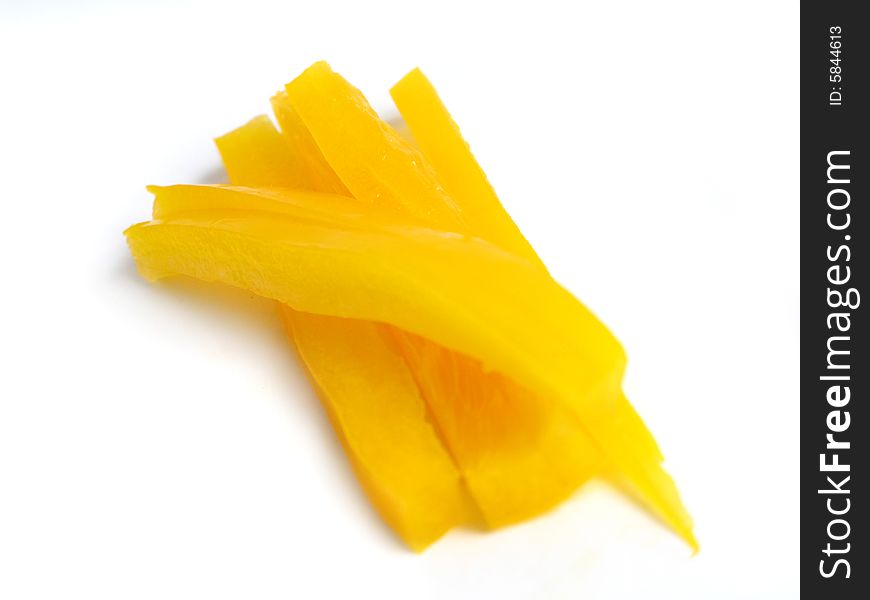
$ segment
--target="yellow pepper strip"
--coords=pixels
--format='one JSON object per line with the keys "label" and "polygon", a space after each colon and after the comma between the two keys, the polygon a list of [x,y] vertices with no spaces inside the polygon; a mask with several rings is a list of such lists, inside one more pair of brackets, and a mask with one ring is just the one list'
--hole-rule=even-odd
{"label": "yellow pepper strip", "polygon": [[501,204],[486,176],[471,152],[458,127],[448,112],[431,83],[418,68],[410,72],[391,89],[391,95],[398,109],[424,156],[436,171],[447,192],[462,209],[466,221],[473,231],[487,232],[484,237],[493,243],[522,256],[538,260],[535,252]]}
{"label": "yellow pepper strip", "polygon": [[388,323],[480,360],[486,369],[510,374],[518,383],[594,415],[616,400],[625,362],[623,350],[607,329],[575,298],[530,263],[481,240],[439,231],[392,226],[364,231],[343,229],[341,222],[321,224],[320,214],[303,221],[282,215],[234,211],[202,211],[137,225],[126,230],[128,241],[143,275],[152,280],[179,273],[211,281],[221,281],[280,301],[300,311]]}
{"label": "yellow pepper strip", "polygon": [[169,186],[148,186],[148,190],[155,195],[152,218],[157,220],[189,212],[208,210],[248,211],[253,212],[278,213],[301,220],[318,220],[330,223],[341,221],[343,227],[364,229],[391,225],[411,227],[420,225],[405,216],[400,217],[391,212],[361,205],[357,200],[344,196],[307,191],[302,189],[249,187],[240,185],[190,184],[177,184]]}
{"label": "yellow pepper strip", "polygon": [[[245,125],[215,140],[228,174],[231,183],[241,184],[243,178],[246,185],[255,186],[281,186],[294,188],[306,186],[307,178],[301,167],[293,162],[288,144],[267,116],[261,115],[253,119]],[[254,139],[260,147],[257,161],[251,161],[249,156],[237,154],[252,147]],[[236,166],[242,166],[243,172]]]}
{"label": "yellow pepper strip", "polygon": [[[385,205],[425,218],[432,227],[446,227],[455,223],[460,210],[444,191],[437,178],[420,153],[409,144],[391,127],[379,118],[361,93],[333,71],[325,62],[317,62],[285,87],[286,97],[334,171],[355,197],[364,203]],[[354,110],[347,110],[350,102]]]}
{"label": "yellow pepper strip", "polygon": [[400,356],[391,351],[386,343],[376,343],[383,335],[375,323],[350,319],[338,319],[286,310],[282,314],[303,361],[364,488],[384,519],[413,550],[421,551],[454,526],[474,520],[475,509],[463,488],[460,476],[429,421],[425,404],[418,392],[416,384]]}
{"label": "yellow pepper strip", "polygon": [[[533,250],[504,209],[449,113],[431,83],[419,69],[413,69],[391,89],[391,95],[418,145],[451,195],[462,207],[467,221],[478,225],[484,238],[516,253],[540,262]],[[587,414],[580,417],[595,422],[599,442],[607,446],[607,452],[639,496],[644,499],[697,551],[697,543],[692,533],[691,519],[684,507],[672,479],[661,469],[662,455],[653,437],[631,405],[620,392],[612,413],[601,415]]]}
{"label": "yellow pepper strip", "polygon": [[[283,168],[292,170],[302,167],[307,176],[307,180],[304,185],[292,186],[314,191],[351,196],[351,194],[332,169],[287,97],[286,93],[280,92],[271,98],[271,104],[282,133],[290,144],[291,154]],[[255,145],[256,135],[252,138],[240,139],[239,142],[257,152],[257,156],[264,158],[269,149]],[[237,166],[255,173],[257,167],[243,160]],[[240,184],[255,185],[249,181],[239,181]],[[282,168],[276,164],[271,164],[276,168]],[[228,157],[224,157],[225,165]]]}
{"label": "yellow pepper strip", "polygon": [[[125,233],[145,276],[152,280],[177,273],[226,282],[276,299],[305,312],[386,322],[483,361],[487,367],[508,374],[535,390],[549,391],[573,405],[594,409],[615,397],[626,361],[620,345],[600,321],[564,289],[526,261],[479,239],[439,231],[391,226],[365,231],[346,230],[340,221],[330,224],[313,212],[305,222],[280,215],[234,211],[202,211],[135,226]],[[214,264],[209,268],[207,251],[213,251]],[[235,255],[239,267],[230,269]],[[274,282],[263,276],[274,273]]]}

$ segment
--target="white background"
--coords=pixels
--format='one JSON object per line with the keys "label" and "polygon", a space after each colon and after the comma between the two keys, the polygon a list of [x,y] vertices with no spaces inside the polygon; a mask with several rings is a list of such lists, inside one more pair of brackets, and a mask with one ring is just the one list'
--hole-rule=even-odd
{"label": "white background", "polygon": [[[794,598],[798,597],[798,283],[798,6],[796,2],[424,3],[241,2],[237,4],[108,1],[3,3],[0,12],[0,165],[3,204],[0,414],[0,598],[669,598]],[[211,138],[268,109],[268,97],[310,63],[323,57],[359,87],[385,116],[392,116],[387,89],[413,66],[421,66],[437,86],[505,203],[558,279],[594,309],[622,340],[631,357],[625,389],[658,437],[695,519],[702,550],[697,557],[641,509],[601,484],[592,484],[551,514],[497,533],[453,532],[420,556],[405,550],[376,516],[361,492],[280,328],[273,304],[243,294],[188,283],[146,284],[136,274],[120,231],[149,215],[148,183],[207,182],[223,177]]]}

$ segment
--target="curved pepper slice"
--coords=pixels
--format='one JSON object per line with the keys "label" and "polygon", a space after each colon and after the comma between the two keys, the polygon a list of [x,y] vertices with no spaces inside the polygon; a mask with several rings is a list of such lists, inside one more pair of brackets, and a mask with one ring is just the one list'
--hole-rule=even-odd
{"label": "curved pepper slice", "polygon": [[456,525],[475,520],[476,511],[463,487],[460,475],[431,425],[425,404],[400,356],[390,350],[376,324],[352,319],[336,319],[286,309],[282,315],[295,342],[301,358],[323,402],[361,483],[382,516],[411,548],[419,552]]}
{"label": "curved pepper slice", "polygon": [[[382,204],[425,218],[432,227],[451,226],[462,211],[444,191],[435,174],[418,151],[409,144],[391,127],[379,118],[362,94],[345,80],[333,72],[325,62],[317,62],[285,87],[286,97],[331,168],[358,200],[370,204]],[[354,110],[346,110],[350,104]]]}
{"label": "curved pepper slice", "polygon": [[[220,137],[215,140],[231,182],[240,183],[243,178],[246,185],[253,186],[262,186],[307,187],[307,176],[293,157],[287,141],[278,131],[267,116],[259,115],[246,124]],[[255,145],[259,147],[256,161],[252,161],[246,153]]]}
{"label": "curved pepper slice", "polygon": [[592,414],[609,409],[617,395],[626,359],[620,345],[599,320],[558,284],[528,262],[479,239],[427,229],[392,226],[363,231],[342,228],[342,223],[321,224],[319,215],[305,222],[278,214],[246,213],[242,211],[190,212],[177,217],[135,225],[125,232],[143,275],[149,280],[179,274],[228,283],[281,301],[300,311],[388,323],[480,360],[485,368],[511,374],[518,382]]}
{"label": "curved pepper slice", "polygon": [[[351,194],[329,165],[310,133],[289,101],[286,93],[281,92],[272,97],[271,104],[282,133],[289,142],[292,151],[287,168],[291,170],[302,166],[308,177],[305,185],[299,187],[315,191],[350,196]],[[240,168],[256,172],[257,167],[249,160],[238,163]],[[256,156],[261,156],[263,149],[252,143],[248,147],[257,152]],[[238,183],[244,185],[252,185],[248,180],[239,180]],[[243,142],[255,142],[251,138]]]}
{"label": "curved pepper slice", "polygon": [[237,185],[193,184],[177,184],[169,186],[148,186],[148,190],[155,195],[152,213],[152,219],[163,219],[190,212],[214,210],[242,211],[279,214],[300,220],[319,221],[332,224],[341,223],[342,227],[364,229],[390,226],[423,227],[411,219],[372,207],[363,206],[353,198],[298,189],[251,187]]}
{"label": "curved pepper slice", "polygon": [[390,90],[392,98],[423,154],[435,170],[449,195],[462,207],[463,215],[472,230],[486,232],[486,239],[519,255],[539,261],[535,252],[503,207],[483,171],[472,154],[468,145],[431,83],[419,69],[413,69]]}

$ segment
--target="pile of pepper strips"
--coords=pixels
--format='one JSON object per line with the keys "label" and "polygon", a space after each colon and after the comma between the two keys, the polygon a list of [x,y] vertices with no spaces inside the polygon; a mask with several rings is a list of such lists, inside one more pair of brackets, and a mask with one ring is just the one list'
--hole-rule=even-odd
{"label": "pile of pepper strips", "polygon": [[151,281],[178,274],[233,285],[277,301],[283,320],[359,479],[380,515],[411,548],[420,551],[455,526],[466,524],[495,528],[527,519],[554,507],[593,475],[617,476],[658,516],[696,550],[691,522],[652,436],[621,391],[625,352],[604,324],[553,279],[502,206],[429,80],[418,70],[411,71],[390,92],[411,134],[398,132],[375,113],[361,93],[322,61],[311,66],[271,99],[276,122],[263,115],[216,140],[231,184],[149,187],[155,197],[152,220],[132,226],[125,233],[141,274]]}

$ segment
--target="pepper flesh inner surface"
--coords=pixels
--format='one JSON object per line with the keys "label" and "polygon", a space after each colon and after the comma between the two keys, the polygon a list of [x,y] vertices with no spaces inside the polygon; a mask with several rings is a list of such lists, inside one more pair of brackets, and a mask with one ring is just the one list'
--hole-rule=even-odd
{"label": "pepper flesh inner surface", "polygon": [[553,394],[570,406],[597,412],[609,410],[618,394],[618,386],[625,364],[621,347],[603,325],[581,303],[543,273],[526,262],[482,240],[418,228],[389,227],[366,230],[343,228],[341,223],[302,221],[275,213],[218,210],[192,212],[130,227],[126,235],[143,274],[151,280],[180,273],[230,283],[307,312],[388,323],[480,360],[486,368],[510,374],[518,383]]}
{"label": "pepper flesh inner surface", "polygon": [[[330,335],[296,335],[297,346],[331,414],[355,401],[322,382],[354,377],[355,358],[345,350],[361,339],[404,360],[399,379],[412,375],[417,386],[401,396],[408,411],[423,399],[433,427],[416,435],[443,444],[452,461],[453,482],[458,471],[488,525],[497,526],[530,517],[554,505],[607,463],[622,472],[641,497],[695,548],[691,525],[670,478],[661,468],[659,448],[618,388],[625,362],[621,347],[590,313],[553,282],[501,205],[429,82],[416,70],[394,88],[393,95],[423,153],[378,119],[359,92],[319,62],[273,99],[288,151],[275,144],[275,132],[256,120],[217,142],[234,185],[276,185],[352,194],[357,198],[234,188],[158,193],[154,224],[132,227],[127,236],[144,274],[157,277],[178,272],[239,285],[306,311],[383,323],[378,325],[282,310],[288,323],[310,319]],[[352,448],[347,439],[349,430],[375,435],[362,421],[336,425],[366,488],[386,519],[412,547],[423,547],[453,525],[473,519],[461,481],[433,526],[412,530],[426,497],[407,491],[402,498],[378,491],[378,481],[368,482],[365,467],[381,461]],[[396,489],[385,467],[382,489]],[[330,363],[347,365],[345,373],[329,369]],[[312,276],[326,274],[327,283],[312,281]],[[424,319],[412,318],[422,306]],[[436,474],[433,481],[451,481]]]}

